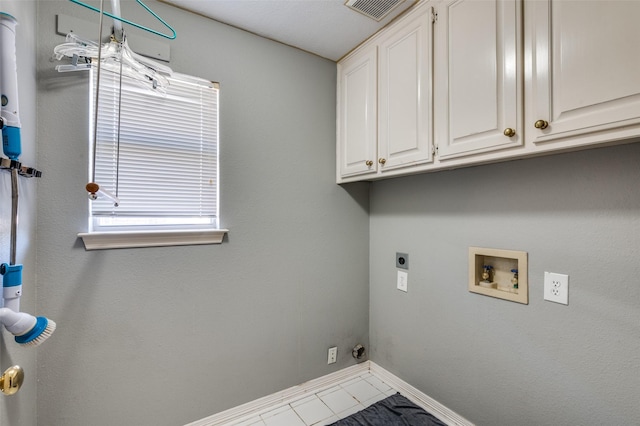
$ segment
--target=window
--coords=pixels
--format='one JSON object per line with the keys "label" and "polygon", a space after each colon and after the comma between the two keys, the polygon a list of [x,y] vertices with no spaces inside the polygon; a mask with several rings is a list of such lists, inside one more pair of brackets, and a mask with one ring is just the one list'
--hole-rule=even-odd
{"label": "window", "polygon": [[[95,181],[102,188],[118,196],[119,203],[116,207],[111,200],[102,197],[90,203],[89,233],[80,234],[87,249],[104,248],[219,243],[227,230],[220,230],[218,220],[218,105],[219,85],[204,80],[175,73],[168,79],[168,83],[156,89],[145,83],[124,75],[121,82],[119,73],[111,72],[103,68],[100,74],[96,146],[91,153],[90,181],[93,179],[93,162],[95,158]],[[96,70],[92,68],[90,98],[91,145],[93,145],[95,104]]]}

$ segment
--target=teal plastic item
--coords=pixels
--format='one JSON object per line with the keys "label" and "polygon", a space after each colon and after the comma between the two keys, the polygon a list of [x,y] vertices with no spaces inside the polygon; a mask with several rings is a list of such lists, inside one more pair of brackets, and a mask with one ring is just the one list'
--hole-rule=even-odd
{"label": "teal plastic item", "polygon": [[22,285],[22,273],[23,265],[19,264],[15,265],[10,265],[4,262],[0,267],[0,273],[3,277],[3,287],[12,287]]}
{"label": "teal plastic item", "polygon": [[[158,20],[167,28],[172,32],[172,35],[164,34],[121,17],[112,14],[108,12],[102,11],[104,15],[116,20],[120,21],[146,31],[163,37],[172,40],[176,38],[176,31],[167,23],[146,5],[140,0],[135,0],[139,4]],[[97,8],[93,6],[87,4],[79,0],[69,0],[72,2],[96,12],[100,13],[101,11]]]}
{"label": "teal plastic item", "polygon": [[0,12],[0,15],[4,15],[10,17],[12,19],[17,21],[17,19],[15,17],[8,13],[4,12]]}
{"label": "teal plastic item", "polygon": [[3,152],[9,159],[13,160],[18,161],[21,154],[21,133],[20,128],[16,127],[5,126],[1,130],[2,134]]}

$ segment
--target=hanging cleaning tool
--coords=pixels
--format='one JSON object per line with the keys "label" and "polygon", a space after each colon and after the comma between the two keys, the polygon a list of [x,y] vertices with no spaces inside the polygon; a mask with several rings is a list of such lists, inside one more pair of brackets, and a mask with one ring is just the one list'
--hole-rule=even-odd
{"label": "hanging cleaning tool", "polygon": [[4,307],[0,308],[0,321],[8,331],[14,334],[16,342],[23,345],[36,346],[51,336],[56,327],[55,322],[43,317],[35,317],[29,314],[20,312],[20,298],[22,294],[22,274],[23,266],[16,263],[17,212],[18,208],[18,187],[17,183],[18,173],[14,168],[11,172],[12,182],[12,203],[10,264],[4,263],[0,265],[0,273],[3,277],[3,296]]}
{"label": "hanging cleaning tool", "polygon": [[18,114],[18,102],[16,62],[15,31],[17,23],[16,19],[12,16],[4,12],[0,12],[0,93],[1,99],[0,128],[2,129],[3,151],[6,156],[11,160],[17,161],[21,153],[21,137],[20,130],[21,126]]}
{"label": "hanging cleaning tool", "polygon": [[18,174],[27,177],[41,177],[41,172],[33,168],[24,166],[18,161],[21,154],[21,124],[19,118],[15,37],[17,21],[12,15],[0,11],[0,129],[2,133],[2,143],[3,151],[7,158],[0,158],[0,169],[16,170]]}
{"label": "hanging cleaning tool", "polygon": [[1,98],[0,117],[0,129],[2,130],[3,152],[13,163],[7,167],[11,170],[12,192],[11,255],[11,263],[0,265],[0,273],[3,277],[3,297],[5,301],[4,306],[17,311],[19,310],[19,299],[22,289],[22,265],[16,265],[17,205],[18,190],[17,173],[21,166],[18,160],[21,153],[20,121],[18,114],[17,76],[15,38],[16,20],[13,16],[0,11],[0,94]]}
{"label": "hanging cleaning tool", "polygon": [[55,329],[56,323],[43,317],[35,317],[29,314],[20,312],[20,298],[22,294],[22,274],[23,266],[16,263],[18,208],[18,179],[19,175],[30,177],[40,177],[41,173],[35,169],[22,166],[18,160],[21,154],[20,125],[18,110],[17,71],[16,62],[15,33],[17,22],[14,17],[4,12],[0,12],[0,93],[2,101],[0,111],[3,146],[3,152],[10,159],[2,162],[2,169],[6,169],[11,172],[12,207],[11,214],[11,244],[10,263],[4,263],[0,265],[0,274],[3,278],[3,306],[0,310],[0,321],[15,337],[17,343],[25,345],[38,345],[49,337]]}
{"label": "hanging cleaning tool", "polygon": [[22,294],[22,275],[23,265],[16,263],[17,229],[18,195],[18,172],[15,168],[11,170],[12,202],[11,229],[11,241],[10,264],[4,263],[0,265],[0,275],[2,275],[3,299],[3,306],[0,310],[0,321],[8,331],[14,334],[16,342],[23,345],[36,346],[51,336],[56,327],[55,322],[43,317],[35,317],[29,314],[20,312],[20,298]]}
{"label": "hanging cleaning tool", "polygon": [[16,169],[11,169],[12,208],[11,215],[10,254],[10,264],[4,263],[0,265],[0,273],[3,277],[3,306],[17,312],[20,310],[19,301],[22,294],[22,265],[16,264],[17,252],[17,228],[18,206],[18,178]]}

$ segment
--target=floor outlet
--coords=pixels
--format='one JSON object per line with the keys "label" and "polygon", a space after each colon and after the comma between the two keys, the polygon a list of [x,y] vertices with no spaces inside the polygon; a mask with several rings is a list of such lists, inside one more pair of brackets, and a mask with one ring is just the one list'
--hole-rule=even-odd
{"label": "floor outlet", "polygon": [[330,347],[328,351],[328,364],[332,364],[337,362],[337,347]]}
{"label": "floor outlet", "polygon": [[397,271],[397,289],[406,292],[408,292],[408,273],[404,271]]}
{"label": "floor outlet", "polygon": [[568,305],[568,292],[569,276],[567,275],[548,272],[545,272],[544,279],[544,299],[553,302]]}

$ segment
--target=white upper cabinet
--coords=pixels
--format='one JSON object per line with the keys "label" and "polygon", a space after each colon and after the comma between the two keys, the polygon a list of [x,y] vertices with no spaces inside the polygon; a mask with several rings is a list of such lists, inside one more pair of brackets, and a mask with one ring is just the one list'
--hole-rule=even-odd
{"label": "white upper cabinet", "polygon": [[356,50],[338,63],[337,112],[337,182],[372,178],[377,176],[402,173],[399,169],[419,167],[432,161],[432,96],[431,91],[432,49],[431,8],[421,4],[410,14],[402,18]]}
{"label": "white upper cabinet", "polygon": [[526,63],[526,138],[540,147],[546,147],[548,141],[556,141],[553,145],[570,147],[634,137],[640,134],[640,1],[572,1],[546,0],[526,2],[525,9],[527,42]]}
{"label": "white upper cabinet", "polygon": [[375,44],[359,51],[354,55],[338,64],[338,100],[337,111],[338,147],[337,158],[338,178],[377,172],[377,50]]}
{"label": "white upper cabinet", "polygon": [[467,166],[637,140],[640,136],[640,0],[617,1],[563,0],[422,0],[406,15],[375,36],[338,64],[338,182],[380,178]]}
{"label": "white upper cabinet", "polygon": [[435,137],[439,159],[446,159],[523,145],[522,112],[522,18],[521,1],[511,0],[446,0],[436,4],[437,20],[435,27],[435,68],[434,75],[435,113]]}
{"label": "white upper cabinet", "polygon": [[379,82],[378,101],[379,111],[378,144],[379,148],[378,157],[380,172],[432,162],[432,106],[431,83],[432,55],[431,8],[423,8],[422,13],[412,15],[411,19],[402,21],[400,25],[395,25],[378,40],[379,52]]}

